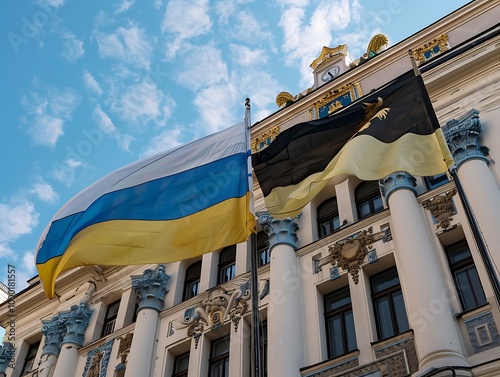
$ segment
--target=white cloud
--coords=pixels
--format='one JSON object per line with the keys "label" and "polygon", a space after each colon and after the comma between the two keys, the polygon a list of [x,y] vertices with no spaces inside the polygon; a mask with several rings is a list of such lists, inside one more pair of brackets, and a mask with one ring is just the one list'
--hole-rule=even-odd
{"label": "white cloud", "polygon": [[64,132],[64,122],[71,119],[72,113],[78,105],[80,101],[80,97],[73,89],[69,88],[46,87],[42,92],[33,91],[23,95],[21,99],[21,104],[26,111],[26,114],[20,117],[20,124],[22,128],[26,129],[31,138],[36,144],[54,147],[58,139]]}
{"label": "white cloud", "polygon": [[256,66],[267,63],[268,57],[265,50],[261,49],[252,49],[246,46],[234,44],[231,44],[230,47],[232,55],[232,59],[234,63],[244,66]]}
{"label": "white cloud", "polygon": [[111,137],[117,141],[119,146],[125,151],[129,151],[129,144],[135,139],[130,135],[126,134],[122,135],[118,128],[114,125],[108,114],[103,111],[98,104],[93,111],[93,117],[94,121],[98,124],[100,130]]}
{"label": "white cloud", "polygon": [[73,158],[69,158],[61,163],[55,161],[52,165],[51,175],[55,180],[64,184],[68,187],[70,187],[74,181],[75,170],[79,167],[85,166],[82,162]]}
{"label": "white cloud", "polygon": [[115,13],[116,14],[122,13],[128,11],[131,6],[135,3],[135,0],[121,0],[120,4],[118,5],[116,10]]}
{"label": "white cloud", "polygon": [[36,275],[36,268],[34,251],[28,251],[23,255],[22,260],[22,266],[24,271],[32,276]]}
{"label": "white cloud", "polygon": [[58,202],[59,198],[58,194],[54,191],[51,185],[46,182],[39,176],[39,182],[35,183],[29,191],[31,194],[35,195],[38,199],[42,201],[50,204],[54,204]]}
{"label": "white cloud", "polygon": [[114,33],[107,33],[95,30],[93,34],[98,44],[99,54],[101,58],[111,58],[116,59],[125,63],[134,65],[140,68],[148,69],[150,65],[153,54],[153,46],[155,39],[147,35],[144,30],[132,23],[129,27],[118,27]]}
{"label": "white cloud", "polygon": [[160,8],[162,5],[162,0],[154,0],[153,5],[154,8],[156,9],[160,9]]}
{"label": "white cloud", "polygon": [[43,8],[51,7],[56,9],[65,4],[65,0],[37,0],[36,3]]}
{"label": "white cloud", "polygon": [[83,47],[83,41],[77,39],[75,35],[69,31],[65,31],[61,33],[61,37],[63,41],[62,45],[63,49],[61,56],[67,60],[68,62],[72,63],[79,59],[83,57],[85,51]]}
{"label": "white cloud", "polygon": [[182,127],[178,127],[174,129],[168,129],[163,131],[158,135],[152,138],[147,147],[142,150],[141,154],[141,158],[148,157],[157,153],[163,152],[170,149],[183,143],[179,139],[180,136],[182,136]]}
{"label": "white cloud", "polygon": [[[213,43],[208,44],[194,49],[187,53],[185,57],[186,64],[182,65],[187,68],[178,74],[177,80],[180,84],[192,90],[197,90],[203,87],[211,86],[211,85],[226,81],[228,80],[228,74],[227,67],[222,58],[222,54],[220,50],[214,47]],[[188,62],[192,62],[196,60],[196,64],[188,64]]]}
{"label": "white cloud", "polygon": [[137,127],[144,124],[153,123],[157,126],[163,126],[170,117],[175,106],[175,101],[168,95],[158,88],[156,84],[149,79],[144,80],[128,85],[124,85],[122,80],[111,81],[110,94],[108,98],[109,107],[119,118],[128,122]]}
{"label": "white cloud", "polygon": [[84,69],[83,79],[84,87],[92,92],[93,92],[99,96],[101,96],[103,92],[99,84],[92,74],[88,71]]}
{"label": "white cloud", "polygon": [[167,5],[161,29],[163,33],[169,33],[174,35],[173,40],[167,44],[167,49],[166,53],[167,59],[171,59],[175,57],[183,42],[188,39],[208,33],[212,27],[212,23],[209,16],[209,0],[170,0]]}
{"label": "white cloud", "polygon": [[16,241],[21,236],[31,233],[33,229],[38,223],[38,219],[39,215],[36,211],[33,203],[25,199],[15,200],[13,199],[10,203],[0,203],[0,256],[10,255],[12,251],[9,244]]}
{"label": "white cloud", "polygon": [[[233,111],[237,107],[233,98],[237,98],[235,86],[231,84],[222,84],[218,85],[212,85],[197,92],[194,104],[200,115],[199,124],[201,124],[207,134],[215,132],[236,123]],[[243,116],[239,119],[243,121]]]}
{"label": "white cloud", "polygon": [[228,0],[224,0],[226,1],[220,1],[216,4],[215,9],[219,17],[218,19],[219,23],[223,24],[224,25],[228,24],[229,20],[229,17],[234,13],[236,9],[235,5],[232,1]]}

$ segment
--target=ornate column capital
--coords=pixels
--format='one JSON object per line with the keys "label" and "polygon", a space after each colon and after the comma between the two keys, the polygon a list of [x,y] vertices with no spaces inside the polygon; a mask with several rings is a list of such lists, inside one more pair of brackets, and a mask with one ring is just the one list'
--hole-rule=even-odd
{"label": "ornate column capital", "polygon": [[478,110],[473,109],[460,118],[448,121],[443,128],[443,132],[449,148],[458,169],[465,161],[472,159],[479,159],[489,163],[489,161],[484,157],[488,152],[488,148],[479,144],[479,136],[481,132],[481,128]]}
{"label": "ornate column capital", "polygon": [[58,356],[60,352],[61,346],[62,341],[66,331],[66,319],[63,317],[58,315],[49,320],[42,320],[43,325],[41,331],[45,337],[45,341],[43,346],[42,355],[51,355]]}
{"label": "ornate column capital", "polygon": [[92,314],[93,310],[89,308],[86,303],[81,303],[78,305],[73,305],[69,311],[63,312],[59,314],[60,320],[66,326],[66,331],[61,344],[67,343],[71,343],[75,344],[79,347],[83,346],[85,332],[88,326],[91,314]]}
{"label": "ornate column capital", "polygon": [[379,181],[381,192],[384,197],[386,201],[387,205],[389,205],[389,198],[392,193],[400,189],[406,189],[412,191],[417,196],[416,190],[413,188],[416,187],[416,179],[412,175],[407,172],[403,171],[398,171],[400,172],[395,172],[387,176]]}
{"label": "ornate column capital", "polygon": [[131,276],[132,282],[132,288],[136,291],[138,299],[139,308],[138,310],[145,308],[150,308],[160,312],[163,310],[165,295],[168,292],[166,286],[170,276],[165,273],[165,265],[158,265],[155,270],[150,269],[146,269],[142,275],[137,275]]}
{"label": "ornate column capital", "polygon": [[10,362],[14,355],[13,356],[14,350],[15,350],[13,345],[9,342],[4,342],[0,347],[0,373],[5,373],[8,366],[9,366]]}
{"label": "ornate column capital", "polygon": [[267,213],[257,213],[258,220],[262,227],[269,237],[269,241],[270,249],[277,245],[284,244],[290,246],[296,251],[298,247],[297,243],[298,239],[296,232],[299,228],[299,227],[296,221],[300,215],[295,217],[292,219],[289,218],[281,220],[277,220]]}

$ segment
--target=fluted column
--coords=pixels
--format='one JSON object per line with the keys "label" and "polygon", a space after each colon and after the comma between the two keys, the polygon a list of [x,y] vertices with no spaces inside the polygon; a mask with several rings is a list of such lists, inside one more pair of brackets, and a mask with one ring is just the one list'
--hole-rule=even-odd
{"label": "fluted column", "polygon": [[[397,248],[395,255],[397,260],[400,279],[406,288],[405,303],[410,324],[414,331],[420,372],[424,371],[432,367],[436,368],[444,366],[468,366],[467,362],[463,354],[456,323],[451,309],[446,299],[449,295],[440,270],[432,237],[425,219],[423,210],[416,199],[414,188],[416,186],[414,177],[405,172],[396,172],[380,181],[382,192],[390,208],[391,214],[391,229]],[[439,310],[434,310],[435,306],[439,306]]]}
{"label": "fluted column", "polygon": [[461,118],[449,121],[443,129],[445,137],[455,162],[458,176],[476,219],[494,265],[500,266],[500,233],[497,228],[500,221],[500,198],[500,189],[493,174],[488,166],[489,162],[485,156],[489,149],[480,145],[479,139],[481,132],[481,128],[478,110],[472,110]]}
{"label": "fluted column", "polygon": [[45,338],[44,344],[42,352],[38,375],[40,377],[51,377],[54,372],[56,363],[61,350],[61,343],[62,343],[66,328],[66,323],[62,316],[57,315],[50,320],[42,320],[42,332]]}
{"label": "fluted column", "polygon": [[132,342],[125,373],[125,377],[150,376],[155,348],[159,318],[159,314],[163,309],[165,297],[167,290],[166,286],[170,276],[165,273],[165,266],[160,265],[154,270],[148,269],[141,275],[132,276],[132,288],[136,291],[139,305],[137,318]]}
{"label": "fluted column", "polygon": [[298,225],[294,219],[277,220],[266,214],[260,214],[258,220],[269,237],[271,254],[270,271],[270,303],[268,311],[268,376],[301,377],[300,369],[303,365],[303,359],[301,331],[297,331],[301,326],[301,308],[299,296],[299,276],[297,258],[295,252],[297,248],[297,235]]}
{"label": "fluted column", "polygon": [[[61,349],[55,369],[54,373],[54,377],[63,377],[74,376],[78,360],[78,349],[82,347],[84,342],[85,334],[92,312],[87,303],[82,302],[78,305],[73,305],[70,310],[59,314],[60,320],[64,325],[65,330],[61,345]],[[52,346],[46,349],[54,349]]]}

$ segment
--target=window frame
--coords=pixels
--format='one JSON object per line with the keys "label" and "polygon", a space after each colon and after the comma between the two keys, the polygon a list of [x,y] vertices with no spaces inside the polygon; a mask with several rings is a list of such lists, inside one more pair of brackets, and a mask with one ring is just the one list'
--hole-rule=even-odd
{"label": "window frame", "polygon": [[[356,187],[355,192],[355,198],[358,220],[362,220],[382,211],[384,209],[382,197],[379,186],[378,185],[378,181],[363,181]],[[376,183],[377,186],[376,191],[374,187],[371,191],[362,195],[358,194],[360,190],[365,187]],[[369,206],[369,214],[361,217],[361,205],[364,205],[366,202]],[[375,208],[374,199],[380,199],[381,203],[380,209]]]}
{"label": "window frame", "polygon": [[[101,334],[101,338],[105,337],[113,333],[115,330],[116,321],[121,301],[121,299],[117,299],[119,300],[114,301],[107,305],[105,317],[103,321],[103,324]],[[117,306],[117,310],[116,315],[109,316],[110,310],[115,307],[116,304]],[[110,330],[106,329],[110,328]],[[112,324],[112,326],[109,325]]]}
{"label": "window frame", "polygon": [[[199,292],[200,286],[201,276],[202,260],[193,263],[186,268],[185,277],[183,288],[183,292],[182,301],[185,301],[196,296],[201,292]],[[189,277],[189,273],[195,269],[195,268],[199,268],[199,274],[195,276]],[[197,282],[197,287],[196,294],[193,294],[192,289]]]}
{"label": "window frame", "polygon": [[257,249],[258,263],[258,267],[261,267],[270,263],[270,245],[268,236],[266,232],[264,231],[260,231],[257,235]]}
{"label": "window frame", "polygon": [[[405,300],[402,291],[398,272],[396,266],[393,266],[378,273],[370,277],[370,285],[372,302],[373,312],[374,314],[378,340],[384,340],[403,333],[411,329],[408,319],[408,314],[406,308]],[[382,336],[382,319],[376,304],[379,301],[384,298],[387,298],[388,306],[389,304],[390,317],[393,333],[386,336]],[[373,281],[383,275],[388,274],[394,270],[398,279],[398,283],[383,289],[375,293]],[[396,308],[395,307],[394,296],[399,293],[401,295],[407,328],[400,328],[398,321]]]}
{"label": "window frame", "polygon": [[[175,356],[172,377],[186,377],[188,376],[189,364],[189,359],[190,353],[189,351],[182,354]],[[186,357],[188,361],[187,366],[188,364],[187,369],[179,370],[177,370],[178,367],[182,358],[182,360]]]}
{"label": "window frame", "polygon": [[[445,247],[445,252],[449,267],[460,302],[463,311],[469,311],[478,308],[487,304],[486,298],[478,272],[474,262],[470,248],[466,240],[464,239],[454,243]],[[468,287],[471,291],[474,299],[474,307],[469,307],[464,294],[463,288],[458,280],[457,273],[466,272],[469,284]],[[450,250],[454,249],[458,249],[463,247],[467,250],[469,255],[455,262],[452,262]],[[470,271],[474,271],[479,285],[471,284]],[[480,291],[475,290],[480,287]]]}
{"label": "window frame", "polygon": [[425,182],[428,190],[431,190],[441,186],[449,182],[449,178],[447,174],[446,173],[442,173],[436,175],[424,177]]}
{"label": "window frame", "polygon": [[[353,315],[352,302],[349,286],[347,285],[343,287],[324,295],[324,310],[325,328],[327,347],[328,358],[333,359],[351,352],[357,349],[356,329]],[[334,349],[334,339],[330,339],[330,327],[329,320],[339,316],[341,324],[341,330],[342,346],[343,352],[337,353]],[[329,297],[345,293],[346,291],[348,294],[349,302],[331,310],[328,310],[327,302]],[[349,348],[349,341],[348,336],[349,332],[347,330],[349,325],[346,320],[346,315],[350,312],[352,316],[352,330],[354,334],[354,339],[353,337],[354,344],[353,348]]]}
{"label": "window frame", "polygon": [[[217,280],[217,284],[222,284],[233,279],[235,277],[236,261],[236,245],[232,245],[221,250],[219,254],[219,259]],[[227,259],[223,261],[224,254],[229,254],[234,252],[234,255]],[[231,277],[226,280],[226,271],[230,270]]]}
{"label": "window frame", "polygon": [[22,367],[20,377],[24,376],[33,371],[34,362],[35,362],[37,354],[41,344],[41,341],[36,341],[29,345]]}
{"label": "window frame", "polygon": [[[212,341],[210,353],[209,364],[209,370],[208,377],[220,377],[218,376],[212,376],[212,367],[216,364],[222,363],[223,367],[223,376],[229,376],[229,363],[230,337],[231,336],[227,335]],[[214,355],[214,346],[218,343],[222,343],[227,341],[227,352],[219,355]],[[227,371],[226,368],[225,363],[226,359],[228,364]]]}
{"label": "window frame", "polygon": [[[319,239],[325,237],[333,233],[339,229],[342,225],[340,221],[337,198],[334,196],[324,201],[318,206],[317,211],[317,221]],[[335,205],[336,209],[322,215],[320,213],[324,207],[328,206],[328,205],[335,200]],[[328,233],[325,231],[322,225],[326,223],[328,221],[328,225],[331,231]],[[335,219],[339,225],[335,227]]]}

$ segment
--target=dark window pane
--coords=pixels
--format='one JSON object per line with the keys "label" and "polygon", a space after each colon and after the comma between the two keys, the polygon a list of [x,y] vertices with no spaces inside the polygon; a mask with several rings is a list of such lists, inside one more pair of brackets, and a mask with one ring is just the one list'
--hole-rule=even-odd
{"label": "dark window pane", "polygon": [[367,217],[370,216],[371,212],[369,202],[364,202],[359,205],[360,218],[362,219]]}
{"label": "dark window pane", "polygon": [[236,248],[236,244],[226,248],[221,251],[219,257],[219,265],[218,284],[221,284],[230,280],[235,276]]}
{"label": "dark window pane", "polygon": [[446,174],[444,173],[442,174],[426,177],[425,178],[428,188],[429,189],[433,189],[442,185],[448,182],[448,178]]}
{"label": "dark window pane", "polygon": [[187,300],[198,295],[199,293],[199,289],[201,272],[202,262],[198,261],[190,265],[186,270],[186,275],[184,285],[183,300]]}
{"label": "dark window pane", "polygon": [[409,325],[406,313],[404,301],[401,291],[397,292],[392,295],[395,317],[398,333],[401,333],[409,330]]}
{"label": "dark window pane", "polygon": [[372,278],[372,289],[374,293],[376,293],[398,285],[399,285],[399,278],[397,274],[397,270],[395,269],[390,269]]}
{"label": "dark window pane", "polygon": [[381,211],[383,208],[383,202],[381,197],[380,196],[373,198],[374,213],[377,212]]}
{"label": "dark window pane", "polygon": [[357,347],[356,337],[354,323],[354,319],[352,310],[348,310],[350,311],[345,312],[344,318],[345,322],[346,335],[347,341],[347,352],[349,352],[353,350]]}
{"label": "dark window pane", "polygon": [[467,244],[462,242],[462,243],[452,246],[447,249],[449,260],[451,264],[455,264],[456,263],[472,257],[469,249]]}
{"label": "dark window pane", "polygon": [[395,333],[392,322],[391,314],[388,297],[382,297],[375,302],[375,304],[377,315],[377,319],[380,338],[383,339],[393,336]]}
{"label": "dark window pane", "polygon": [[351,304],[349,287],[345,287],[325,296],[325,313],[327,337],[329,357],[331,358],[336,357],[351,351],[356,348],[355,330]]}
{"label": "dark window pane", "polygon": [[176,357],[174,363],[174,372],[173,377],[183,377],[187,376],[188,369],[189,363],[189,352],[183,354]]}
{"label": "dark window pane", "polygon": [[346,305],[351,303],[350,292],[348,287],[346,287],[326,296],[325,300],[326,302],[326,310],[329,311],[340,308]]}
{"label": "dark window pane", "polygon": [[327,200],[321,204],[318,208],[318,217],[317,217],[319,233],[320,237],[324,237],[330,234],[334,231],[340,227],[340,222],[338,212],[337,199],[334,197]]}

